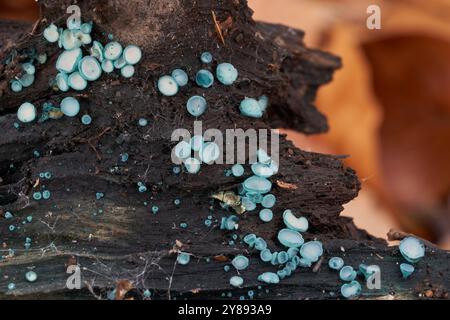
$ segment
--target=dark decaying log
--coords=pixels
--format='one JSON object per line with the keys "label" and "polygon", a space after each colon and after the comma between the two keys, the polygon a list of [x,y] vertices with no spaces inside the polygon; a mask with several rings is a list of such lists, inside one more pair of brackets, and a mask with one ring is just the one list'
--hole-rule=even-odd
{"label": "dark decaying log", "polygon": [[[48,83],[56,76],[55,62],[60,49],[43,41],[41,33],[50,22],[65,24],[65,9],[70,1],[41,0],[42,18],[32,34],[32,26],[2,21],[0,28],[0,212],[14,212],[13,220],[0,218],[0,232],[3,244],[2,256],[14,247],[16,256],[0,260],[0,298],[94,298],[88,288],[103,296],[108,289],[115,288],[119,279],[130,280],[138,290],[151,289],[157,298],[220,298],[223,292],[231,292],[234,298],[258,286],[257,275],[265,271],[274,271],[274,267],[263,264],[256,255],[241,244],[227,245],[233,234],[203,225],[208,214],[217,219],[230,214],[209,198],[213,192],[235,189],[242,180],[225,176],[226,165],[204,166],[198,175],[172,174],[170,135],[175,128],[192,128],[193,120],[184,110],[188,96],[204,93],[209,102],[209,109],[201,118],[205,129],[290,127],[308,134],[326,132],[326,118],[312,105],[318,87],[330,81],[334,70],[340,67],[339,59],[329,54],[306,48],[302,41],[303,33],[283,26],[254,22],[245,1],[232,0],[212,1],[153,0],[79,1],[84,21],[94,21],[94,37],[104,43],[110,33],[122,43],[140,45],[145,55],[132,79],[121,78],[117,75],[105,75],[82,92],[63,93],[52,90]],[[263,224],[254,212],[242,215],[237,235],[253,232],[267,239],[271,249],[281,250],[276,240],[276,233],[282,226],[281,214],[287,207],[307,217],[311,227],[304,237],[323,241],[326,249],[325,256],[343,255],[348,264],[375,263],[382,267],[382,290],[364,291],[364,296],[377,297],[392,294],[392,298],[411,298],[425,292],[439,298],[446,297],[449,284],[449,253],[430,248],[411,280],[402,281],[397,262],[401,261],[398,251],[355,227],[351,219],[339,217],[343,205],[357,196],[360,185],[354,171],[343,166],[339,157],[306,152],[295,147],[282,135],[280,151],[280,173],[272,179],[277,200],[274,222]],[[156,92],[155,85],[157,78],[180,66],[192,76],[201,66],[198,56],[205,50],[211,51],[217,61],[231,61],[240,73],[238,83],[228,88],[217,84],[207,91],[190,84],[174,98],[164,98]],[[336,273],[329,271],[324,260],[321,268],[300,270],[280,284],[258,292],[261,299],[338,298],[339,283]],[[83,113],[89,113],[94,119],[92,126],[83,126],[77,118],[66,118],[14,128],[17,107],[26,100],[38,106],[45,102],[58,103],[64,96],[76,96],[81,101]],[[20,93],[11,93],[8,81],[18,73],[21,60],[30,48],[49,53],[49,61],[38,68],[35,84]],[[225,260],[243,252],[252,255],[250,267],[243,274],[245,282],[243,289],[231,289],[228,282],[232,272],[224,273]],[[261,121],[242,117],[237,107],[244,96],[256,97],[267,94],[271,102],[267,115]],[[73,255],[82,268],[83,290],[71,291],[65,289],[67,263]],[[193,254],[190,265],[175,265],[176,254],[171,250],[178,240],[183,250]],[[34,201],[30,195],[43,184],[53,194],[48,201]],[[31,285],[24,280],[24,273],[31,268],[39,274],[39,280]],[[144,194],[137,192],[136,181],[144,181],[151,191]],[[51,171],[52,180],[36,182],[39,172]],[[224,37],[224,44],[217,33],[211,12],[216,15]],[[150,119],[150,126],[143,128],[135,125],[141,116]],[[32,238],[32,249],[23,250],[24,237]],[[120,154],[127,152],[131,156],[127,163],[119,162]],[[153,215],[150,210],[151,205],[159,205],[159,214]],[[14,232],[7,230],[11,223],[22,227]],[[104,192],[105,198],[96,201],[95,192]],[[29,214],[34,218],[31,223],[21,224]],[[8,291],[6,285],[12,281],[17,289]],[[3,64],[13,53],[16,57],[10,64]],[[185,221],[189,226],[185,230],[178,226]],[[175,207],[173,200],[179,198],[182,204]],[[293,184],[296,188],[285,188],[283,183]],[[41,157],[33,156],[36,149]]]}

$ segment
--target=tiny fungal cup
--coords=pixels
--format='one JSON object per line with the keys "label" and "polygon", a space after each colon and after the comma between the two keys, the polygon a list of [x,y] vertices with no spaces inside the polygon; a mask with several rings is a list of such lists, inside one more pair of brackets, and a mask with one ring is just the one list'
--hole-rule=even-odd
{"label": "tiny fungal cup", "polygon": [[103,54],[105,58],[113,61],[117,59],[122,55],[123,49],[122,45],[119,43],[115,41],[114,41],[105,45],[104,49]]}
{"label": "tiny fungal cup", "polygon": [[279,252],[278,253],[277,257],[277,261],[279,264],[283,264],[286,263],[289,259],[287,252],[283,251]]}
{"label": "tiny fungal cup", "polygon": [[287,247],[293,247],[297,248],[302,246],[304,242],[304,240],[301,234],[293,230],[289,229],[283,229],[279,231],[278,235],[278,239],[281,244]]}
{"label": "tiny fungal cup", "polygon": [[26,280],[31,283],[36,281],[38,277],[36,272],[32,271],[28,271],[25,275]]}
{"label": "tiny fungal cup", "polygon": [[101,77],[102,71],[102,69],[97,59],[91,56],[87,56],[83,58],[79,61],[79,63],[78,68],[81,76],[86,80],[90,81],[94,81]]}
{"label": "tiny fungal cup", "polygon": [[360,294],[362,289],[360,283],[354,280],[349,283],[343,284],[341,287],[341,292],[342,296],[348,299],[358,297]]}
{"label": "tiny fungal cup", "polygon": [[126,60],[122,58],[124,57],[120,57],[120,58],[114,61],[113,62],[114,68],[119,69],[121,69],[127,65],[126,61],[124,61]]}
{"label": "tiny fungal cup", "polygon": [[270,272],[266,272],[264,273],[259,275],[258,278],[259,281],[269,284],[277,284],[280,282],[280,278],[279,277],[276,273]]}
{"label": "tiny fungal cup", "polygon": [[258,99],[258,103],[263,114],[265,112],[269,104],[269,100],[267,96],[264,95],[262,96]]}
{"label": "tiny fungal cup", "polygon": [[36,70],[34,65],[31,63],[24,63],[23,65],[22,63],[22,68],[26,73],[31,75],[35,74]]}
{"label": "tiny fungal cup", "polygon": [[65,92],[69,90],[68,77],[66,73],[62,72],[61,72],[56,75],[56,84],[59,89],[64,92]]}
{"label": "tiny fungal cup", "polygon": [[62,52],[58,58],[56,64],[56,68],[60,71],[69,74],[75,71],[78,65],[78,62],[81,60],[82,56],[82,52],[80,48],[75,48],[77,49],[67,50]]}
{"label": "tiny fungal cup", "polygon": [[272,194],[268,194],[264,196],[261,202],[261,205],[266,208],[271,208],[275,205],[276,201],[276,197]]}
{"label": "tiny fungal cup", "polygon": [[81,76],[79,72],[74,72],[68,76],[68,85],[75,90],[79,91],[84,90],[87,86],[87,81]]}
{"label": "tiny fungal cup", "polygon": [[25,74],[21,77],[20,77],[19,81],[24,88],[31,86],[34,82],[35,78],[34,74]]}
{"label": "tiny fungal cup", "polygon": [[15,92],[19,92],[23,90],[23,85],[19,82],[21,81],[15,80],[12,81],[10,86],[12,91]]}
{"label": "tiny fungal cup", "polygon": [[298,257],[300,256],[295,256],[292,260],[295,262],[297,267],[307,268],[311,267],[312,263],[310,261],[303,258]]}
{"label": "tiny fungal cup", "polygon": [[256,99],[250,98],[246,98],[241,101],[239,108],[242,115],[253,118],[261,118],[263,115],[260,105]]}
{"label": "tiny fungal cup", "polygon": [[270,192],[271,188],[272,188],[272,184],[268,179],[256,176],[251,176],[244,181],[243,185],[244,189],[248,192],[252,192],[264,194]]}
{"label": "tiny fungal cup", "polygon": [[87,125],[91,124],[92,120],[91,116],[86,114],[87,115],[83,115],[81,119],[82,124]]}
{"label": "tiny fungal cup", "polygon": [[209,142],[204,144],[199,155],[200,155],[200,159],[203,163],[210,164],[214,163],[220,156],[220,148],[216,143],[212,142]]}
{"label": "tiny fungal cup", "polygon": [[257,150],[257,154],[258,162],[265,164],[270,164],[272,160],[271,158],[265,150],[261,148]]}
{"label": "tiny fungal cup", "polygon": [[255,234],[248,234],[243,238],[244,244],[245,242],[248,246],[253,247],[257,238]]}
{"label": "tiny fungal cup", "polygon": [[297,218],[292,212],[291,210],[285,210],[283,213],[283,220],[286,226],[290,229],[295,230],[293,231],[306,232],[308,229],[308,222],[306,218],[302,217]]}
{"label": "tiny fungal cup", "polygon": [[92,30],[93,24],[92,22],[87,22],[89,23],[83,23],[80,28],[81,32],[85,33],[86,34],[90,34]]}
{"label": "tiny fungal cup", "polygon": [[272,177],[270,176],[274,175],[274,170],[268,165],[260,163],[253,163],[251,166],[252,172],[256,175],[260,177],[267,178]]}
{"label": "tiny fungal cup", "polygon": [[92,42],[92,38],[90,34],[87,34],[80,31],[82,30],[75,30],[77,31],[73,31],[73,35],[80,43],[81,41],[81,45],[87,45],[91,43]]}
{"label": "tiny fungal cup", "polygon": [[148,120],[144,118],[140,118],[138,121],[138,125],[142,127],[144,127],[148,125]]}
{"label": "tiny fungal cup", "polygon": [[41,65],[46,63],[48,58],[47,54],[45,53],[40,53],[42,54],[38,54],[37,58],[36,56],[36,60],[37,60],[40,65],[41,63]]}
{"label": "tiny fungal cup", "polygon": [[246,257],[242,255],[238,255],[231,262],[235,269],[239,271],[243,270],[247,268],[249,264],[249,259]]}
{"label": "tiny fungal cup", "polygon": [[238,75],[238,71],[237,70],[232,64],[228,63],[222,63],[217,66],[216,73],[217,78],[222,84],[226,85],[230,85],[234,83],[237,79]]}
{"label": "tiny fungal cup", "polygon": [[136,64],[141,60],[142,56],[142,52],[140,48],[134,45],[128,45],[123,51],[123,57],[127,64],[131,65],[135,65]]}
{"label": "tiny fungal cup", "polygon": [[270,222],[273,218],[273,214],[272,210],[266,208],[266,209],[261,210],[259,214],[260,219],[264,222]]}
{"label": "tiny fungal cup", "polygon": [[233,215],[232,215],[228,217],[222,217],[221,222],[220,229],[223,230],[227,230],[231,231],[239,229],[238,228],[238,223],[239,219],[237,216]]}
{"label": "tiny fungal cup", "polygon": [[236,287],[241,287],[243,285],[244,281],[242,277],[238,276],[234,276],[230,278],[230,282],[229,280],[231,286]]}
{"label": "tiny fungal cup", "polygon": [[177,94],[179,89],[179,87],[177,83],[173,77],[171,76],[167,76],[167,75],[159,78],[157,86],[159,91],[165,96],[173,96]]}
{"label": "tiny fungal cup", "polygon": [[40,192],[34,192],[33,195],[33,199],[38,201],[42,199],[42,193]]}
{"label": "tiny fungal cup", "polygon": [[184,252],[180,252],[177,258],[177,263],[181,265],[187,265],[189,263],[190,259],[190,254]]}
{"label": "tiny fungal cup", "polygon": [[213,58],[212,54],[209,52],[204,52],[202,53],[200,58],[203,63],[208,64],[212,62]]}
{"label": "tiny fungal cup", "polygon": [[50,198],[51,194],[52,193],[48,190],[44,190],[42,193],[42,197],[44,200],[48,200]]}
{"label": "tiny fungal cup", "polygon": [[177,84],[181,87],[186,86],[189,80],[187,73],[184,70],[180,69],[176,69],[172,71],[171,75],[175,80]]}
{"label": "tiny fungal cup", "polygon": [[232,166],[231,170],[234,177],[241,177],[244,173],[245,169],[244,168],[241,164],[236,164]]}
{"label": "tiny fungal cup", "polygon": [[110,60],[105,59],[101,64],[101,69],[102,67],[103,72],[108,73],[110,73],[114,71],[114,65],[112,61]]}
{"label": "tiny fungal cup", "polygon": [[126,78],[131,78],[134,74],[135,73],[135,69],[133,65],[125,65],[125,66],[121,68],[121,75]]}
{"label": "tiny fungal cup", "polygon": [[423,243],[421,241],[414,237],[405,237],[400,243],[399,248],[400,252],[405,259],[409,262],[412,263],[416,263],[422,259],[424,257],[425,253],[425,247]]}
{"label": "tiny fungal cup", "polygon": [[263,249],[265,250],[261,250],[260,255],[260,259],[264,262],[270,262],[272,259],[272,254],[270,250],[268,249]]}
{"label": "tiny fungal cup", "polygon": [[201,135],[195,135],[191,138],[190,143],[192,150],[196,151],[200,151],[202,148],[204,143],[203,138]]}
{"label": "tiny fungal cup", "polygon": [[61,112],[65,115],[69,117],[73,117],[77,115],[79,113],[80,109],[80,105],[78,101],[75,98],[71,97],[67,97],[62,100],[60,105],[61,107]]}
{"label": "tiny fungal cup", "polygon": [[259,237],[255,240],[255,241],[254,245],[255,249],[260,251],[266,249],[267,247],[267,243],[263,238]]}
{"label": "tiny fungal cup", "polygon": [[400,265],[400,270],[404,279],[406,279],[413,273],[415,269],[413,265],[407,263],[403,263],[401,264]]}
{"label": "tiny fungal cup", "polygon": [[104,60],[104,55],[103,53],[104,49],[103,45],[99,42],[97,41],[93,41],[93,44],[90,50],[90,55],[94,57],[100,61],[101,62],[105,61]]}
{"label": "tiny fungal cup", "polygon": [[337,270],[337,271],[341,269],[344,265],[344,260],[340,257],[331,257],[328,263],[329,268],[334,269],[332,270]]}
{"label": "tiny fungal cup", "polygon": [[189,174],[197,174],[200,170],[201,166],[201,162],[198,159],[194,158],[186,158],[188,159],[184,160],[184,165]]}
{"label": "tiny fungal cup", "polygon": [[246,197],[242,197],[241,200],[241,202],[244,207],[246,211],[252,211],[256,209],[256,205],[250,198]]}
{"label": "tiny fungal cup", "polygon": [[287,253],[290,259],[293,259],[298,254],[299,250],[298,248],[289,248],[287,251]]}
{"label": "tiny fungal cup", "polygon": [[46,40],[51,43],[54,43],[58,41],[59,37],[59,32],[57,26],[53,24],[51,24],[44,30],[43,35]]}
{"label": "tiny fungal cup", "polygon": [[315,262],[322,256],[323,252],[323,247],[321,242],[319,241],[310,241],[303,244],[300,249],[300,254],[303,258],[308,260],[314,263]]}
{"label": "tiny fungal cup", "polygon": [[191,156],[191,145],[190,143],[183,140],[184,141],[180,141],[174,148],[174,153],[177,158],[181,159],[185,159]]}
{"label": "tiny fungal cup", "polygon": [[201,116],[206,110],[207,106],[207,102],[206,99],[200,96],[194,96],[188,99],[186,106],[187,110],[192,116],[197,117]]}
{"label": "tiny fungal cup", "polygon": [[350,282],[356,279],[357,273],[351,266],[345,266],[340,269],[339,276],[342,281]]}
{"label": "tiny fungal cup", "polygon": [[28,123],[34,121],[36,118],[36,109],[34,105],[28,102],[24,102],[19,108],[17,112],[17,117],[20,121],[24,123]]}
{"label": "tiny fungal cup", "polygon": [[203,69],[199,71],[198,71],[196,75],[196,82],[199,86],[204,88],[208,88],[212,86],[214,82],[214,78],[213,74],[210,71]]}
{"label": "tiny fungal cup", "polygon": [[82,43],[81,39],[75,36],[74,32],[72,30],[66,29],[60,34],[60,38],[59,39],[63,48],[66,50],[70,50],[81,47]]}

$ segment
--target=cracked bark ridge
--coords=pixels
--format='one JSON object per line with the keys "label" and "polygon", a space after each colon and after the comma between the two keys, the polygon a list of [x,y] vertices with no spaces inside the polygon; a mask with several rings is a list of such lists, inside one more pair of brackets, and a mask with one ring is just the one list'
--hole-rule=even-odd
{"label": "cracked bark ridge", "polygon": [[[258,286],[257,274],[274,268],[261,263],[256,255],[241,244],[229,246],[232,234],[204,226],[204,221],[209,214],[218,220],[229,213],[208,197],[214,192],[235,189],[243,179],[224,176],[225,165],[204,166],[198,175],[172,174],[170,135],[175,128],[192,128],[193,120],[185,111],[185,103],[191,95],[204,94],[210,105],[202,118],[204,129],[290,127],[309,134],[327,131],[326,119],[313,105],[316,89],[331,79],[334,70],[340,67],[339,59],[329,54],[306,48],[302,41],[304,33],[283,26],[254,22],[245,1],[151,1],[79,1],[84,21],[94,21],[93,37],[105,44],[109,33],[122,43],[139,45],[145,54],[133,79],[124,79],[117,75],[104,75],[82,92],[63,93],[52,90],[48,82],[56,76],[55,63],[59,49],[43,40],[41,33],[48,23],[65,24],[64,12],[70,1],[42,0],[42,19],[33,35],[31,26],[8,22],[0,22],[0,207],[2,212],[11,211],[15,215],[12,220],[0,219],[4,255],[9,247],[16,249],[16,256],[0,261],[0,282],[0,298],[30,297],[35,298],[93,298],[85,287],[79,291],[65,291],[67,262],[74,257],[81,266],[83,280],[89,282],[97,293],[103,294],[120,279],[129,279],[140,290],[148,288],[154,291],[155,297],[220,298],[223,291],[232,292],[234,298]],[[338,217],[345,203],[357,196],[360,185],[353,169],[344,167],[339,157],[306,152],[295,147],[282,135],[280,150],[280,173],[272,178],[277,201],[274,221],[264,225],[253,212],[242,215],[237,235],[243,236],[251,231],[264,237],[273,250],[283,250],[276,242],[276,233],[282,227],[281,214],[287,207],[308,218],[311,228],[303,237],[324,241],[327,257],[345,254],[347,263],[378,263],[387,274],[382,290],[364,293],[369,296],[380,296],[394,292],[397,298],[416,296],[425,290],[434,290],[435,296],[444,297],[448,288],[448,253],[431,250],[411,281],[401,281],[396,261],[400,261],[398,252],[354,226],[350,218]],[[195,87],[192,82],[174,98],[164,98],[156,92],[155,83],[160,76],[180,67],[186,70],[191,77],[202,67],[198,57],[205,50],[212,51],[216,61],[231,61],[240,72],[238,83],[227,88],[218,84],[207,90]],[[300,270],[267,293],[260,291],[260,298],[337,298],[340,284],[335,273],[323,266],[316,271]],[[89,113],[94,119],[92,126],[83,126],[77,118],[66,118],[13,128],[17,107],[26,100],[38,106],[47,101],[57,104],[65,96],[76,96],[81,102],[82,113]],[[49,61],[38,68],[35,84],[20,93],[9,92],[8,81],[20,71],[19,65],[33,48],[38,52],[48,52]],[[245,282],[243,289],[231,289],[228,282],[231,274],[223,272],[223,267],[237,253],[251,255],[251,266],[244,274]],[[266,116],[259,120],[242,117],[237,108],[244,96],[257,97],[263,94],[270,96],[271,104]],[[181,249],[193,255],[189,266],[174,265],[176,255],[172,249],[178,239]],[[30,195],[43,185],[53,193],[48,201],[34,201]],[[31,267],[38,273],[39,279],[35,284],[26,283],[24,275]],[[212,11],[217,16],[225,43],[218,37],[212,17]],[[36,182],[39,172],[51,171],[52,180]],[[144,181],[150,191],[143,195],[137,191],[136,181]],[[144,128],[136,126],[140,117],[150,119],[150,125]],[[30,250],[22,250],[25,237],[31,237],[33,243]],[[131,155],[127,163],[119,162],[122,153]],[[20,229],[13,232],[7,231],[10,224],[21,225]],[[6,290],[8,282],[16,282],[16,291]],[[151,205],[159,205],[158,215],[151,214]],[[33,223],[20,224],[29,215],[33,215]],[[96,201],[95,192],[104,192],[105,198]],[[16,57],[7,66],[3,62],[11,56]],[[178,228],[181,222],[189,223],[187,229]],[[181,199],[181,205],[175,207],[173,199]],[[33,151],[38,150],[42,156],[34,157]],[[287,183],[297,186],[293,188],[282,187]]]}

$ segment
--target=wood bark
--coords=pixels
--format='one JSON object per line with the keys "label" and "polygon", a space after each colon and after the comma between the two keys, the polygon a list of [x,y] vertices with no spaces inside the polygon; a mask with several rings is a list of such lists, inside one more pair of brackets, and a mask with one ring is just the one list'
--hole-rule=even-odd
{"label": "wood bark", "polygon": [[[153,290],[155,298],[221,298],[224,291],[236,298],[253,288],[260,299],[334,299],[340,296],[338,275],[326,266],[328,257],[339,255],[356,268],[360,263],[379,264],[382,270],[382,290],[364,290],[363,297],[416,298],[426,293],[435,298],[448,298],[449,253],[430,248],[411,279],[402,281],[398,265],[402,260],[397,249],[357,228],[349,218],[339,216],[345,204],[357,196],[360,186],[355,171],[342,165],[342,157],[302,151],[282,136],[280,148],[280,173],[272,178],[277,199],[274,220],[267,224],[261,222],[256,213],[245,213],[241,218],[237,234],[241,237],[252,232],[267,239],[270,249],[281,250],[275,237],[282,224],[281,213],[288,208],[308,218],[311,227],[303,237],[323,241],[326,251],[320,268],[299,270],[276,286],[263,286],[268,292],[258,289],[257,275],[265,271],[274,271],[274,267],[260,262],[258,255],[239,242],[234,246],[228,245],[233,233],[205,227],[204,220],[211,214],[215,220],[230,214],[210,198],[212,193],[234,189],[244,180],[225,176],[226,165],[203,166],[199,175],[173,174],[170,156],[172,131],[177,128],[192,128],[193,118],[185,112],[185,102],[192,95],[204,93],[210,103],[207,112],[201,117],[204,129],[217,128],[223,131],[229,128],[292,128],[308,134],[322,133],[328,130],[326,119],[314,105],[315,94],[320,86],[330,81],[334,71],[341,66],[339,58],[327,53],[305,47],[302,32],[279,25],[255,22],[245,1],[230,0],[216,1],[135,0],[127,1],[79,1],[83,21],[94,21],[93,38],[105,43],[109,34],[124,44],[135,44],[143,48],[144,56],[133,79],[125,79],[117,75],[104,75],[82,92],[61,93],[52,89],[48,82],[56,75],[55,63],[59,49],[43,40],[42,31],[51,22],[63,25],[66,19],[65,10],[70,1],[41,0],[42,18],[35,26],[4,21],[0,23],[0,211],[14,213],[13,220],[0,219],[4,256],[13,247],[16,256],[0,260],[0,298],[94,298],[90,289],[103,298],[121,280],[131,281],[137,296],[145,289]],[[185,68],[191,76],[202,67],[199,57],[203,51],[211,51],[216,61],[232,62],[240,72],[237,85],[226,87],[217,85],[207,91],[190,84],[173,98],[163,98],[156,90],[156,79],[177,67]],[[13,127],[18,106],[26,100],[40,107],[44,102],[58,103],[65,96],[75,96],[80,100],[83,112],[93,116],[93,124],[85,127],[76,117]],[[38,67],[35,84],[20,93],[11,93],[8,82],[20,72],[20,64],[31,49],[49,54],[48,63]],[[244,96],[258,97],[263,94],[269,96],[271,103],[266,116],[259,120],[242,117],[237,107]],[[242,289],[231,289],[229,279],[234,272],[226,273],[222,267],[240,252],[251,256],[250,268],[243,273],[245,281]],[[83,290],[65,290],[67,264],[76,261],[82,267]],[[187,266],[177,265],[174,249],[178,239],[179,248],[194,255]],[[44,201],[34,201],[31,194],[43,185],[51,191],[51,199]],[[35,284],[26,283],[24,275],[31,268],[40,276]],[[144,194],[137,192],[137,181],[145,182],[150,191]],[[52,172],[51,180],[36,182],[40,172]],[[144,128],[136,126],[140,117],[150,119],[150,125]],[[26,251],[23,247],[26,236],[32,238],[32,247]],[[131,155],[127,163],[119,162],[122,153]],[[21,225],[14,233],[7,230],[10,224]],[[159,212],[154,216],[150,209],[153,204],[159,206]],[[16,290],[6,290],[9,282],[16,283]],[[32,223],[20,224],[29,215],[33,216]],[[95,192],[103,192],[105,197],[97,201]],[[181,222],[189,224],[187,229],[178,227]],[[181,199],[181,204],[176,206],[173,199]],[[12,63],[3,63],[13,55]],[[33,156],[36,149],[41,157]]]}

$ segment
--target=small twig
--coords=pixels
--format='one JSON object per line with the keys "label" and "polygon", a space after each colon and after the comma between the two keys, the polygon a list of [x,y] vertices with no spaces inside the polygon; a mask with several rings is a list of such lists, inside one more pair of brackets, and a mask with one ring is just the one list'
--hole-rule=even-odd
{"label": "small twig", "polygon": [[324,260],[324,256],[321,256],[321,258],[319,260],[314,266],[312,270],[315,273],[317,273],[319,270]]}
{"label": "small twig", "polygon": [[173,268],[171,275],[169,279],[168,294],[168,300],[171,300],[171,289],[173,278],[177,263],[177,260],[175,260]]}
{"label": "small twig", "polygon": [[34,23],[32,30],[30,34],[33,35],[35,35],[39,25],[41,23],[43,19],[42,12],[42,8],[43,7],[39,6],[39,16],[38,20]]}
{"label": "small twig", "polygon": [[294,190],[298,189],[298,186],[294,184],[286,182],[280,180],[276,180],[276,183],[280,188],[290,190]]}
{"label": "small twig", "polygon": [[39,18],[34,24],[32,30],[30,34],[33,35],[35,35],[39,25],[42,19],[43,18]]}
{"label": "small twig", "polygon": [[85,280],[85,284],[90,293],[98,300],[104,300],[101,298],[102,297],[98,295],[94,292],[93,287],[93,285],[92,287],[93,281],[92,279],[92,284],[90,282],[86,281]]}
{"label": "small twig", "polygon": [[224,46],[225,44],[225,40],[223,35],[222,30],[219,23],[218,23],[216,15],[214,11],[211,11],[213,20],[215,27],[215,29],[218,34],[221,41]]}
{"label": "small twig", "polygon": [[47,226],[53,233],[55,232],[55,228],[57,223],[59,219],[59,216],[57,216],[52,226],[50,226],[50,224],[46,222],[41,219],[39,221],[43,224]]}
{"label": "small twig", "polygon": [[89,138],[75,138],[72,140],[78,142],[82,143],[85,143],[92,142],[92,141],[100,139],[100,138],[112,129],[111,127],[107,127],[97,135],[93,137]]}
{"label": "small twig", "polygon": [[87,143],[90,147],[95,153],[98,160],[101,161],[102,159],[102,157],[101,156],[92,142],[95,140],[98,140],[104,135],[112,129],[111,127],[107,127],[101,132],[97,135],[88,139],[86,138],[78,138],[73,140],[82,143]]}
{"label": "small twig", "polygon": [[376,255],[380,260],[384,260],[384,257],[377,253],[375,253],[375,257]]}
{"label": "small twig", "polygon": [[112,129],[111,127],[108,127],[104,129],[100,134],[93,138],[97,139],[100,139],[101,137]]}
{"label": "small twig", "polygon": [[102,159],[101,155],[99,153],[95,147],[91,142],[91,141],[86,142],[88,143],[88,144],[95,153],[98,161],[101,161]]}
{"label": "small twig", "polygon": [[148,259],[146,257],[145,262],[145,264],[143,270],[135,277],[136,281],[135,280],[136,284],[141,283],[143,287],[144,283],[144,278],[147,271],[147,270],[149,263]]}

